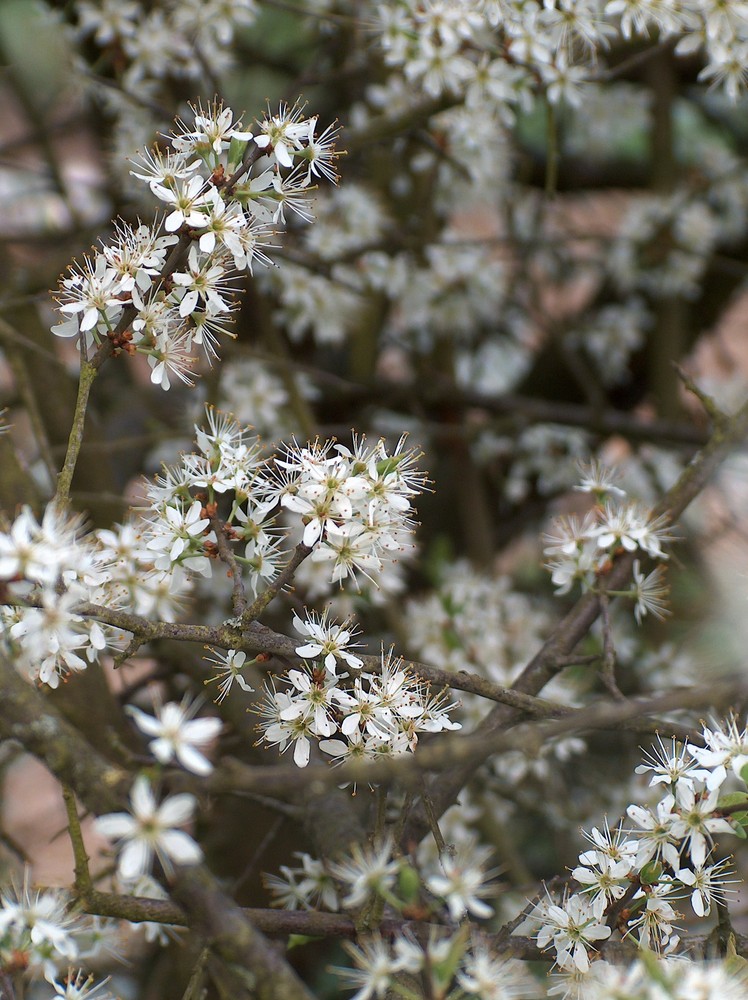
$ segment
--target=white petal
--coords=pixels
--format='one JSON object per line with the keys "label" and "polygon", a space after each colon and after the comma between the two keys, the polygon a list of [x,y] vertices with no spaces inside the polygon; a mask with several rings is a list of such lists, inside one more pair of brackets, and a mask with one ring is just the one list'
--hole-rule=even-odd
{"label": "white petal", "polygon": [[132,705],[125,706],[125,712],[130,715],[138,728],[147,735],[159,735],[163,728],[160,720]]}
{"label": "white petal", "polygon": [[202,754],[192,747],[188,746],[178,746],[176,754],[177,758],[184,768],[193,773],[203,776],[210,774],[213,770],[213,765]]}
{"label": "white petal", "polygon": [[182,728],[186,740],[192,743],[199,744],[204,744],[213,740],[220,732],[222,728],[222,723],[220,719],[213,717],[203,717],[191,720],[184,724]]}
{"label": "white petal", "polygon": [[195,809],[196,803],[195,797],[187,792],[169,797],[163,802],[158,811],[159,823],[165,827],[179,826],[187,822],[191,819]]}
{"label": "white petal", "polygon": [[137,830],[138,826],[133,817],[126,813],[117,813],[105,815],[96,819],[94,824],[97,832],[106,837],[112,839],[128,838]]}
{"label": "white petal", "polygon": [[165,764],[172,760],[175,750],[174,744],[172,740],[165,738],[160,738],[153,741],[149,744],[149,748],[154,757],[161,763]]}
{"label": "white petal", "polygon": [[131,801],[134,815],[139,819],[150,819],[154,814],[156,807],[155,799],[148,780],[145,776],[141,776],[136,779],[131,792]]}
{"label": "white petal", "polygon": [[310,743],[305,737],[301,737],[296,742],[294,749],[294,762],[299,767],[306,767],[309,761],[310,753]]}
{"label": "white petal", "polygon": [[300,656],[306,658],[314,658],[322,652],[322,647],[317,643],[310,643],[296,648],[295,652]]}
{"label": "white petal", "polygon": [[203,856],[201,849],[190,836],[182,831],[170,830],[159,838],[159,846],[176,864],[197,864]]}
{"label": "white petal", "polygon": [[150,870],[152,857],[152,850],[149,844],[142,837],[129,841],[120,854],[118,861],[118,869],[120,877],[125,881],[134,879],[143,874],[148,874]]}

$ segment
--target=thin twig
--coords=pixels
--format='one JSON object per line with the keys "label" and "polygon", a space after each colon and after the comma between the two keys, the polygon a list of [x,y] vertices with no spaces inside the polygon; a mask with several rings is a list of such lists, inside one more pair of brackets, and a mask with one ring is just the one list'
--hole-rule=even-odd
{"label": "thin twig", "polygon": [[91,388],[99,368],[92,363],[82,360],[79,379],[78,391],[70,434],[64,462],[61,470],[57,478],[57,488],[54,500],[55,505],[60,511],[64,510],[69,506],[72,481],[83,438],[86,413]]}
{"label": "thin twig", "polygon": [[285,815],[277,815],[266,831],[241,874],[233,882],[231,888],[231,896],[236,898],[239,888],[249,879],[256,869],[269,845],[278,837],[286,819]]}
{"label": "thin twig", "polygon": [[600,672],[602,682],[613,698],[623,701],[624,697],[617,684],[615,675],[616,655],[610,616],[610,601],[607,593],[603,590],[600,594],[600,606],[603,635],[603,655]]}
{"label": "thin twig", "polygon": [[89,868],[89,861],[84,842],[77,809],[77,804],[73,790],[68,784],[62,783],[62,792],[68,818],[68,829],[74,857],[75,887],[77,893],[84,898],[92,891],[93,886]]}
{"label": "thin twig", "polygon": [[692,393],[700,402],[705,410],[716,426],[725,426],[729,421],[730,417],[720,409],[713,397],[709,395],[700,388],[680,365],[672,361],[673,368],[688,391]]}
{"label": "thin twig", "polygon": [[424,805],[430,828],[433,837],[440,856],[446,854],[450,854],[454,851],[448,847],[441,832],[432,801],[428,793],[422,790],[420,796]]}
{"label": "thin twig", "polygon": [[311,552],[311,548],[300,543],[296,547],[292,557],[277,578],[256,599],[239,617],[237,621],[237,627],[243,630],[246,626],[257,620],[265,609],[281,590],[291,582],[298,567]]}
{"label": "thin twig", "polygon": [[219,558],[227,566],[228,574],[232,581],[232,604],[233,614],[238,617],[244,613],[247,607],[247,599],[241,569],[236,559],[234,551],[229,543],[230,526],[216,516],[212,516],[210,520],[210,526],[215,535]]}
{"label": "thin twig", "polygon": [[200,1000],[204,996],[203,981],[204,983],[206,965],[210,954],[210,947],[204,947],[201,952],[194,967],[182,998],[182,1000]]}

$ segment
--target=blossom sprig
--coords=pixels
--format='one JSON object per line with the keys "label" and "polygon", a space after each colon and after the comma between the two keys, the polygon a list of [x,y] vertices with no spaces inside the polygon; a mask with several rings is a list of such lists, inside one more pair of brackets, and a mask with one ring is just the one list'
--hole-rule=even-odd
{"label": "blossom sprig", "polygon": [[[167,208],[166,216],[150,225],[117,223],[112,240],[70,268],[69,275],[61,280],[58,302],[63,319],[51,329],[58,337],[77,338],[88,347],[98,346],[109,337],[117,351],[145,354],[151,367],[151,381],[166,390],[172,385],[171,375],[190,384],[201,349],[209,364],[217,355],[217,335],[229,332],[224,323],[235,308],[236,274],[270,262],[266,252],[273,246],[274,226],[285,221],[286,209],[309,222],[313,217],[309,207],[312,174],[335,182],[335,130],[316,136],[317,116],[304,117],[301,108],[282,105],[277,115],[269,112],[259,123],[260,133],[244,129],[230,108],[216,101],[206,107],[195,105],[191,127],[180,121],[169,138],[172,149],[166,153],[156,150],[145,154],[132,171]],[[176,253],[178,240],[188,241],[186,253]],[[253,141],[255,156],[250,156],[247,147]]]}
{"label": "blossom sprig", "polygon": [[425,910],[443,910],[445,920],[456,925],[468,914],[483,919],[493,915],[493,910],[484,899],[497,894],[497,886],[492,880],[499,870],[486,868],[492,850],[477,845],[473,839],[452,855],[446,852],[435,858],[425,852],[411,859],[397,854],[392,837],[388,835],[371,845],[353,844],[348,854],[343,854],[334,862],[314,859],[307,854],[298,854],[302,866],[281,867],[281,876],[265,875],[265,881],[273,897],[273,905],[293,910],[311,908],[314,903],[322,902],[327,910],[360,909],[380,900],[399,912],[416,903]]}
{"label": "blossom sprig", "polygon": [[[589,467],[583,467],[581,483],[574,489],[594,495],[596,505],[581,518],[572,515],[557,518],[551,531],[544,535],[545,554],[549,559],[547,565],[558,594],[568,593],[577,582],[583,591],[594,590],[617,554],[639,552],[652,559],[664,561],[669,558],[664,546],[674,540],[667,517],[654,515],[639,502],[628,499],[625,493],[616,483],[615,473],[594,461]],[[630,590],[606,591],[611,596],[627,596],[634,600],[636,620],[639,624],[648,612],[661,619],[668,613],[665,600],[668,590],[663,578],[664,569],[661,565],[645,577],[638,559],[634,563],[634,581]]]}
{"label": "blossom sprig", "polygon": [[100,544],[96,534],[86,531],[82,516],[64,513],[54,502],[49,502],[40,520],[25,506],[5,531],[0,531],[0,576],[6,603],[0,605],[0,646],[11,658],[21,675],[55,688],[67,674],[84,670],[90,662],[96,661],[105,649],[121,647],[124,637],[122,632],[78,613],[78,607],[84,602],[121,604],[121,596],[111,582],[116,572],[111,553]]}
{"label": "blossom sprig", "polygon": [[268,496],[299,517],[303,526],[302,543],[312,548],[311,561],[329,564],[332,582],[341,584],[349,578],[355,583],[359,572],[372,580],[381,572],[385,561],[391,559],[408,542],[414,526],[411,516],[413,498],[426,488],[427,478],[417,467],[419,453],[414,449],[406,449],[404,436],[390,453],[383,438],[371,445],[362,437],[354,440],[352,448],[331,442],[315,442],[304,447],[295,443],[286,447],[284,456],[275,460],[275,474],[268,486]]}
{"label": "blossom sprig", "polygon": [[576,970],[552,976],[551,981],[556,980],[548,995],[595,1000],[611,1000],[618,997],[635,997],[644,1000],[653,1000],[657,997],[705,997],[726,1000],[741,1000],[748,986],[748,976],[744,968],[738,967],[728,959],[720,962],[708,962],[696,961],[686,955],[656,957],[651,954],[644,954],[628,965],[617,965],[604,960],[596,960],[587,973],[580,975]]}
{"label": "blossom sprig", "polygon": [[308,764],[313,742],[338,763],[348,758],[376,759],[384,754],[401,755],[415,750],[420,733],[459,729],[461,725],[449,719],[449,711],[453,706],[445,703],[442,697],[430,695],[421,680],[407,669],[389,652],[382,652],[379,672],[359,671],[348,686],[342,677],[328,671],[324,664],[304,663],[302,670],[289,670],[283,691],[269,685],[258,711],[264,717],[260,725],[260,742],[279,747],[281,753],[292,746],[294,762],[301,768]]}
{"label": "blossom sprig", "polygon": [[746,88],[745,49],[748,42],[748,23],[743,4],[704,3],[697,0],[665,5],[657,0],[610,0],[606,2],[546,3],[529,9],[520,2],[484,3],[416,4],[390,0],[375,7],[381,44],[387,64],[398,68],[412,85],[417,82],[430,96],[459,95],[471,103],[481,99],[510,119],[514,110],[543,95],[553,104],[581,105],[585,91],[597,77],[597,60],[614,43],[624,44],[635,37],[652,43],[652,38],[680,37],[675,52],[684,55],[704,52],[707,61],[698,78],[720,87],[733,102]]}
{"label": "blossom sprig", "polygon": [[72,908],[70,894],[59,888],[32,889],[27,869],[21,887],[5,887],[0,895],[0,967],[22,966],[32,978],[44,978],[53,983],[72,965],[79,964],[91,956],[90,940],[94,922]]}
{"label": "blossom sprig", "polygon": [[76,0],[73,6],[76,19],[74,32],[77,39],[91,39],[99,50],[99,61],[112,67],[124,91],[152,98],[154,86],[168,76],[195,81],[201,79],[205,70],[200,54],[210,52],[225,70],[233,61],[230,44],[238,27],[252,25],[257,17],[258,6],[255,0],[233,0],[229,3],[209,1],[201,4],[165,2],[142,4],[134,0],[107,0],[95,3],[90,0]]}
{"label": "blossom sprig", "polygon": [[[303,544],[312,549],[310,559],[326,567],[331,583],[355,582],[359,572],[373,579],[409,544],[413,533],[413,498],[425,487],[426,477],[416,466],[418,452],[405,448],[403,438],[390,450],[383,438],[370,445],[364,437],[356,440],[352,449],[333,442],[286,445],[279,457],[265,457],[258,439],[229,415],[208,406],[205,426],[195,426],[197,451],[182,455],[179,465],[164,470],[146,489],[151,506],[143,536],[143,548],[150,553],[155,569],[169,575],[176,583],[195,574],[209,578],[219,549],[215,526],[219,504],[228,506],[218,525],[232,551],[235,565],[255,594],[274,580],[281,571],[285,540],[290,547],[292,534],[298,530]],[[357,658],[350,653],[342,654],[351,637],[347,624],[337,626],[307,619],[307,635],[324,645],[325,657],[337,655],[353,667]],[[285,528],[278,516],[285,510]]]}
{"label": "blossom sprig", "polygon": [[[582,889],[555,901],[549,898],[536,909],[533,919],[539,924],[536,934],[539,947],[555,951],[558,968],[595,981],[590,964],[591,952],[616,929],[625,937],[635,940],[639,947],[664,954],[677,953],[680,942],[678,900],[688,899],[696,917],[708,916],[715,902],[724,904],[733,893],[734,873],[727,859],[714,860],[715,839],[719,834],[746,837],[741,821],[724,807],[720,791],[727,782],[738,778],[745,796],[748,738],[734,718],[704,729],[704,746],[667,744],[661,739],[635,771],[650,775],[649,787],[660,791],[661,797],[651,808],[632,802],[625,812],[632,825],[628,830],[620,823],[613,831],[606,822],[602,830],[595,828],[584,836],[591,846],[581,852],[571,877]],[[733,764],[730,772],[724,764]]]}
{"label": "blossom sprig", "polygon": [[358,988],[355,996],[361,1000],[385,996],[389,988],[402,982],[405,973],[409,982],[417,986],[418,996],[493,998],[497,1000],[530,1000],[538,995],[538,984],[519,961],[497,953],[476,932],[471,939],[465,926],[458,928],[430,928],[428,937],[422,940],[407,932],[398,934],[390,944],[377,933],[363,939],[359,945],[348,944],[344,945],[354,964],[353,968],[335,967],[334,971],[348,988]]}

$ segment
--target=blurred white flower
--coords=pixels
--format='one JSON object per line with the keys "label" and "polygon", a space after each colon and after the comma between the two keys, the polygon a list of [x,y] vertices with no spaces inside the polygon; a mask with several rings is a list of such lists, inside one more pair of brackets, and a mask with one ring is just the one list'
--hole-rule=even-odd
{"label": "blurred white flower", "polygon": [[166,764],[175,758],[186,769],[198,775],[208,775],[213,771],[212,763],[199,751],[217,737],[222,728],[221,720],[214,717],[192,718],[200,706],[199,698],[191,702],[186,696],[180,704],[170,702],[164,705],[155,705],[156,715],[152,716],[129,704],[125,710],[133,719],[138,728],[146,735],[156,737],[149,743],[149,749],[160,763]]}
{"label": "blurred white flower", "polygon": [[141,775],[135,781],[130,796],[132,813],[113,813],[96,818],[95,825],[97,832],[118,842],[118,875],[126,882],[149,873],[155,853],[168,876],[174,873],[174,864],[183,865],[197,864],[202,858],[202,851],[190,836],[177,828],[190,821],[197,803],[193,795],[184,793],[169,797],[158,806],[147,777]]}

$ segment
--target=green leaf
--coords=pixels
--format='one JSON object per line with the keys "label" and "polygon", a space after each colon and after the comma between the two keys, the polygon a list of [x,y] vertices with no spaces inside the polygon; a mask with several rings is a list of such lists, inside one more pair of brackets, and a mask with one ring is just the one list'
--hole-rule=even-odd
{"label": "green leaf", "polygon": [[376,470],[379,476],[386,476],[395,471],[402,460],[404,456],[402,455],[396,455],[394,456],[390,456],[376,463]]}
{"label": "green leaf", "polygon": [[663,865],[658,861],[650,861],[642,867],[640,874],[640,880],[643,885],[652,885],[657,883],[662,875],[663,871]]}
{"label": "green leaf", "polygon": [[417,871],[411,865],[404,865],[400,870],[398,877],[400,898],[407,904],[414,902],[419,896],[421,881]]}
{"label": "green leaf", "polygon": [[241,140],[236,138],[232,138],[229,146],[228,159],[229,173],[233,173],[238,166],[242,161],[245,149],[248,144],[248,140]]}
{"label": "green leaf", "polygon": [[719,798],[717,805],[717,809],[723,809],[729,807],[733,807],[745,803],[746,807],[746,811],[740,811],[734,812],[729,816],[730,820],[734,821],[734,832],[742,839],[746,839],[746,830],[748,827],[748,796],[745,792],[739,791],[725,794]]}
{"label": "green leaf", "polygon": [[456,973],[463,955],[467,949],[469,938],[469,928],[463,924],[457,933],[451,938],[449,950],[444,960],[432,966],[432,971],[440,984],[447,985],[451,982]]}
{"label": "green leaf", "polygon": [[324,939],[317,936],[312,936],[300,934],[292,934],[288,936],[287,949],[289,951],[296,947],[299,947],[312,942],[322,940]]}

